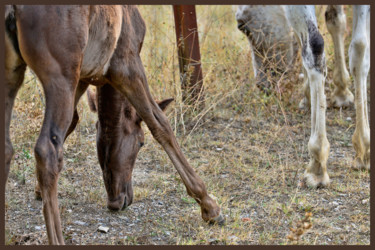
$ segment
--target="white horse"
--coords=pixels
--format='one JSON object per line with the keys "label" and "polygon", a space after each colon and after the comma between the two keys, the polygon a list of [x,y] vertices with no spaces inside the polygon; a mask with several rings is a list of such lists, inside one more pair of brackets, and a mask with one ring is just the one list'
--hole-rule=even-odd
{"label": "white horse", "polygon": [[[258,83],[264,86],[265,79],[263,74],[267,71],[269,58],[276,58],[277,65],[287,71],[293,64],[296,51],[293,38],[292,31],[297,42],[300,45],[305,78],[304,86],[305,98],[301,101],[300,106],[311,103],[311,134],[308,146],[310,157],[310,162],[304,175],[307,184],[314,187],[327,186],[330,182],[326,164],[330,147],[326,134],[325,121],[326,99],[324,92],[324,86],[326,71],[324,48],[324,41],[318,29],[314,6],[299,5],[295,6],[265,6],[243,5],[238,7],[236,14],[239,29],[247,35],[252,49],[254,70]],[[356,154],[356,167],[370,169],[370,133],[367,106],[367,88],[366,83],[370,65],[369,49],[370,45],[370,7],[355,5],[353,9],[353,24],[352,39],[349,50],[349,67],[355,83],[356,128],[352,139]],[[333,77],[335,87],[332,94],[332,104],[337,107],[349,106],[353,101],[354,97],[348,88],[350,81],[349,75],[345,63],[343,38],[346,25],[346,18],[342,6],[328,6],[325,14],[327,27],[333,38],[335,53],[335,66]],[[271,53],[276,50],[276,56]],[[277,57],[285,59],[281,60]]]}

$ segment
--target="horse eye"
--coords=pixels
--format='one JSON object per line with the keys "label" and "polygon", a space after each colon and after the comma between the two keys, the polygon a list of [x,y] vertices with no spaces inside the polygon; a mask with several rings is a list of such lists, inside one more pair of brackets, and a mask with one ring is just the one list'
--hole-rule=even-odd
{"label": "horse eye", "polygon": [[140,142],[139,145],[141,147],[143,147],[144,146],[144,142]]}

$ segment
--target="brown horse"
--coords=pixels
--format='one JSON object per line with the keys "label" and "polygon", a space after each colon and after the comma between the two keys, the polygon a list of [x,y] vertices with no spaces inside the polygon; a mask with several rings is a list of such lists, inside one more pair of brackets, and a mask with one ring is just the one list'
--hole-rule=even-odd
{"label": "brown horse", "polygon": [[[151,96],[139,54],[141,49],[145,33],[145,24],[137,8],[133,6],[62,6],[5,6],[5,26],[6,30],[5,43],[5,110],[5,160],[6,166],[5,173],[7,179],[13,150],[9,134],[9,128],[14,100],[23,80],[26,66],[30,67],[36,74],[42,83],[46,100],[46,109],[42,128],[35,147],[37,177],[43,201],[43,212],[50,244],[64,244],[57,199],[57,180],[63,165],[63,144],[66,137],[74,128],[78,115],[74,115],[76,106],[81,96],[90,84],[98,86],[98,109],[99,117],[97,142],[99,159],[108,196],[108,208],[118,210],[131,204],[132,197],[131,174],[136,156],[143,141],[143,132],[140,126],[141,119],[146,123],[154,137],[164,148],[184,182],[188,194],[194,198],[201,207],[202,217],[205,221],[221,223],[223,219],[219,207],[207,193],[205,185],[187,161],[181,150],[165,115]],[[135,110],[126,104],[128,100]],[[119,123],[122,129],[114,129]]]}

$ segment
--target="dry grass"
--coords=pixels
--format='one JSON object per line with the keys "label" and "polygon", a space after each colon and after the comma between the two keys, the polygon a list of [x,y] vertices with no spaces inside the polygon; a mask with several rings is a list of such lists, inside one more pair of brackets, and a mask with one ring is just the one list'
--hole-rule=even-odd
{"label": "dry grass", "polygon": [[[295,93],[286,101],[275,95],[267,97],[262,95],[253,82],[253,76],[247,39],[237,29],[231,6],[197,6],[197,11],[206,97],[206,109],[195,115],[189,127],[184,126],[184,112],[188,107],[182,105],[176,53],[172,6],[139,6],[148,28],[142,54],[149,83],[155,99],[174,97],[176,101],[167,113],[178,139],[189,161],[204,181],[209,191],[218,201],[227,219],[226,226],[209,226],[201,220],[199,206],[188,196],[181,180],[167,156],[151,136],[146,127],[146,144],[139,154],[134,173],[134,203],[123,212],[111,213],[106,208],[106,195],[96,154],[95,139],[95,127],[96,115],[89,112],[86,100],[82,100],[78,107],[81,120],[76,130],[65,143],[65,165],[59,180],[59,198],[64,234],[67,244],[181,244],[185,245],[208,244],[370,244],[370,177],[368,172],[351,170],[354,153],[351,141],[355,119],[354,108],[346,110],[327,110],[327,135],[332,147],[328,163],[332,185],[326,189],[297,188],[308,160],[307,144],[310,133],[310,112],[298,110],[298,103],[302,96],[300,84],[294,88]],[[33,192],[35,182],[33,149],[43,117],[43,107],[42,88],[29,72],[17,99],[11,128],[16,154],[11,167],[6,196],[6,244],[47,244],[40,202],[35,200]],[[328,61],[328,83],[331,78],[333,53],[332,42],[325,28],[323,9],[317,6],[318,19],[326,44],[326,53]],[[311,226],[298,235],[298,241],[291,241],[287,239],[304,219],[307,212]],[[99,224],[111,227],[106,235],[97,231]],[[348,14],[348,28],[352,20]],[[327,88],[327,98],[331,91]]]}

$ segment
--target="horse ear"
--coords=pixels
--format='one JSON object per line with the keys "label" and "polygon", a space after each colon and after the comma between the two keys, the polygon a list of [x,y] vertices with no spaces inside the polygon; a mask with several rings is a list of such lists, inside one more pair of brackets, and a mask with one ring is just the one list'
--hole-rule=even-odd
{"label": "horse ear", "polygon": [[[156,101],[156,102],[159,106],[162,111],[165,111],[169,104],[173,101],[174,101],[174,98],[167,98],[169,99],[165,99],[161,101]],[[137,113],[137,118],[136,123],[138,123],[142,122],[142,120],[138,114]]]}
{"label": "horse ear", "polygon": [[173,101],[174,101],[174,98],[169,98],[161,101],[157,101],[157,103],[161,109],[161,110],[165,111],[165,110],[169,104]]}

